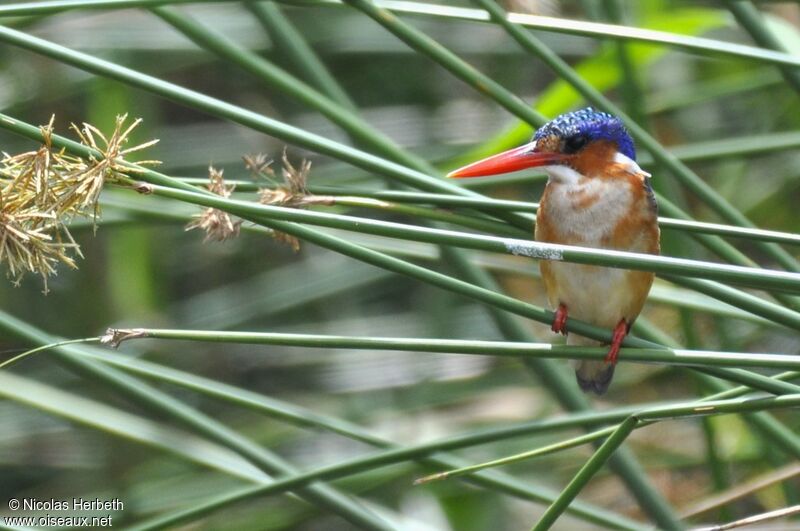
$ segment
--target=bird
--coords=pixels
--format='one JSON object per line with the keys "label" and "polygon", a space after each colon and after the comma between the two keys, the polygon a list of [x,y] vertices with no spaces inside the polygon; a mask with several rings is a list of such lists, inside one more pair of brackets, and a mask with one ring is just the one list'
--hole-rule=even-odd
{"label": "bird", "polygon": [[[634,142],[621,119],[614,115],[589,107],[560,115],[538,129],[529,143],[473,163],[451,172],[448,177],[459,178],[495,175],[535,167],[541,168],[548,176],[536,216],[534,238],[541,242],[651,254],[660,254],[660,232],[657,221],[658,209],[649,174],[637,165]],[[540,259],[539,266],[548,301],[555,312],[551,330],[566,335],[568,345],[599,345],[597,341],[568,333],[568,318],[575,318],[612,331],[612,339],[605,360],[581,360],[574,363],[577,382],[582,391],[603,395],[607,390],[613,377],[621,345],[644,305],[654,279],[654,273]]]}

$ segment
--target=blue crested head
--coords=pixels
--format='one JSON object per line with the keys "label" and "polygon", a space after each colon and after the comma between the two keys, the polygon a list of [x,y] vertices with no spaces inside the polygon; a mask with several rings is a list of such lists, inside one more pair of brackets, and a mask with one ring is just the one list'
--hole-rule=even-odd
{"label": "blue crested head", "polygon": [[534,137],[536,141],[550,137],[558,138],[562,142],[563,151],[575,153],[586,144],[599,140],[606,140],[616,143],[618,151],[635,161],[635,151],[633,141],[621,120],[613,115],[588,107],[580,110],[563,114],[550,121],[536,131]]}

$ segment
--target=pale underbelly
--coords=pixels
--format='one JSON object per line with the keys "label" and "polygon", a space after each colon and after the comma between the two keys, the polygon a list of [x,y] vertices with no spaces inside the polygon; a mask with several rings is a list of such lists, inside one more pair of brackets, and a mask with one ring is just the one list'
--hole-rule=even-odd
{"label": "pale underbelly", "polygon": [[[542,199],[542,206],[538,212],[535,237],[539,241],[601,249],[609,249],[645,253],[658,253],[658,233],[655,214],[645,194],[637,187],[643,184],[617,180],[589,179],[573,186],[549,181]],[[569,317],[576,318],[604,328],[614,328],[623,318],[630,323],[640,314],[653,279],[652,273],[614,268],[592,266],[559,261],[541,261],[540,265],[550,304],[555,308],[562,304],[566,306]]]}
{"label": "pale underbelly", "polygon": [[623,317],[630,323],[638,316],[644,303],[646,292],[643,287],[649,288],[652,278],[650,274],[620,269],[592,266],[562,262],[542,263],[543,269],[550,267],[551,281],[546,284],[549,302],[554,308],[561,304],[566,305],[569,316],[606,328],[613,328]]}

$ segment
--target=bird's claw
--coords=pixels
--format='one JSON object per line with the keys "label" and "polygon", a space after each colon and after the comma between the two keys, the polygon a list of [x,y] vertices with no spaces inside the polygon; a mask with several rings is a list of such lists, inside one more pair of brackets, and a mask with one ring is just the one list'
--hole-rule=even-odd
{"label": "bird's claw", "polygon": [[555,313],[555,316],[551,328],[553,332],[562,334],[567,335],[566,324],[568,314],[566,306],[560,303]]}
{"label": "bird's claw", "polygon": [[609,351],[605,359],[605,363],[616,364],[618,356],[622,343],[628,332],[628,325],[624,318],[619,321],[613,332],[612,341]]}

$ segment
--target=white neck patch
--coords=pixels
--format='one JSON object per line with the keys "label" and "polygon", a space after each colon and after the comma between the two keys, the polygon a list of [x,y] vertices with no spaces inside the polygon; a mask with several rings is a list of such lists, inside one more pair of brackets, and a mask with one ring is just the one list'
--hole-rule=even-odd
{"label": "white neck patch", "polygon": [[651,174],[645,171],[633,160],[622,153],[616,152],[613,161],[623,166],[629,173],[634,174],[641,174],[649,178]]}

